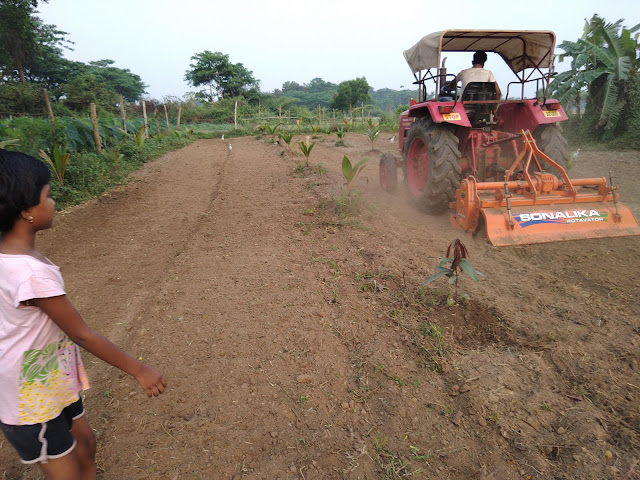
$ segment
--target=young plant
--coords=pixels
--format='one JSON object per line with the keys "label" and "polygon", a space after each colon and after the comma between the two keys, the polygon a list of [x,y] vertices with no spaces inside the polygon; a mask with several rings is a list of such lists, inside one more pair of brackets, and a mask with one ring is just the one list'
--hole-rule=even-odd
{"label": "young plant", "polygon": [[58,179],[61,186],[65,185],[64,184],[64,179],[66,168],[68,164],[70,157],[69,153],[66,152],[66,148],[59,147],[58,145],[55,145],[53,149],[53,160],[42,150],[39,151],[39,156],[49,164],[52,168]]}
{"label": "young plant", "polygon": [[112,154],[113,159],[114,163],[114,171],[117,171],[118,169],[119,162],[124,158],[124,154],[118,153],[117,151],[113,151]]}
{"label": "young plant", "polygon": [[307,141],[305,142],[301,142],[299,143],[299,147],[306,159],[306,165],[308,168],[309,164],[309,156],[316,142],[314,142],[309,145],[309,140],[307,136]]}
{"label": "young plant", "polygon": [[[442,259],[436,268],[438,272],[424,281],[423,285],[430,283],[438,278],[445,276],[449,277],[449,285],[455,285],[455,299],[458,295],[458,280],[460,271],[464,271],[470,278],[476,282],[478,281],[478,275],[485,276],[475,269],[467,259],[468,255],[467,249],[461,241],[456,238],[449,246],[446,253],[446,257]],[[449,298],[447,304],[452,305],[451,298]]]}
{"label": "young plant", "polygon": [[371,119],[369,119],[368,122],[368,128],[367,132],[371,145],[371,150],[375,149],[374,148],[374,143],[375,141],[379,135],[381,130],[379,126],[375,127]]}
{"label": "young plant", "polygon": [[263,135],[266,131],[268,126],[265,124],[260,124],[256,126],[256,129],[259,130],[260,135]]}
{"label": "young plant", "polygon": [[347,188],[349,192],[351,192],[352,184],[357,175],[361,172],[369,158],[365,158],[360,161],[353,166],[351,162],[348,157],[344,155],[342,163],[342,172],[344,177],[347,182]]}
{"label": "young plant", "polygon": [[350,132],[353,123],[351,119],[344,118],[343,121],[345,124],[345,128],[347,133]]}
{"label": "young plant", "polygon": [[300,116],[297,120],[297,132],[299,136],[301,132],[301,129],[303,118],[301,117]]}
{"label": "young plant", "polygon": [[145,127],[143,124],[135,135],[135,141],[139,149],[142,150],[145,142]]}
{"label": "young plant", "polygon": [[345,146],[344,140],[343,139],[345,135],[345,132],[343,128],[339,128],[338,130],[337,128],[336,134],[338,137],[338,141],[336,141],[335,146]]}
{"label": "young plant", "polygon": [[318,134],[320,127],[320,125],[313,125],[311,126],[313,134],[316,135]]}
{"label": "young plant", "polygon": [[298,142],[293,142],[293,140],[294,134],[292,133],[283,132],[278,134],[279,139],[285,143],[287,147],[288,151],[293,151],[293,149]]}
{"label": "young plant", "polygon": [[268,132],[271,136],[271,140],[275,140],[275,136],[277,135],[277,131],[280,126],[280,124],[274,126],[266,125],[266,128]]}
{"label": "young plant", "polygon": [[14,147],[16,147],[20,145],[20,143],[18,139],[7,139],[9,140],[0,141],[0,148],[10,150]]}

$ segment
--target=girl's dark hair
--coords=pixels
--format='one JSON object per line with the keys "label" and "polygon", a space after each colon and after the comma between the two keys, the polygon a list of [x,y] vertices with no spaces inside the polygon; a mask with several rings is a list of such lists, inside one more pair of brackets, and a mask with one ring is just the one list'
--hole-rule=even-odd
{"label": "girl's dark hair", "polygon": [[22,211],[26,210],[39,204],[42,188],[50,182],[50,172],[47,166],[41,161],[26,154],[0,149],[0,234],[5,234],[13,228]]}

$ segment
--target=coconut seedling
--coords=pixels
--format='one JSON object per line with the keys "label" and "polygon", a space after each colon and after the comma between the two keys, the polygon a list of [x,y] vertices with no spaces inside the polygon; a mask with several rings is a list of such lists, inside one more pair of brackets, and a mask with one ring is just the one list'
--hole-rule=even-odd
{"label": "coconut seedling", "polygon": [[306,142],[301,142],[299,143],[299,147],[306,159],[306,165],[308,168],[309,164],[309,158],[311,151],[313,148],[316,142],[309,144],[309,137],[307,137]]}
{"label": "coconut seedling", "polygon": [[66,148],[55,145],[53,149],[53,161],[47,153],[42,150],[39,151],[39,157],[51,166],[62,187],[64,184],[64,178],[67,166],[70,159],[70,154],[66,152]]}
{"label": "coconut seedling", "polygon": [[364,158],[353,166],[348,156],[344,155],[342,163],[342,172],[344,177],[347,182],[347,188],[350,193],[353,181],[362,170],[366,164],[369,158]]}

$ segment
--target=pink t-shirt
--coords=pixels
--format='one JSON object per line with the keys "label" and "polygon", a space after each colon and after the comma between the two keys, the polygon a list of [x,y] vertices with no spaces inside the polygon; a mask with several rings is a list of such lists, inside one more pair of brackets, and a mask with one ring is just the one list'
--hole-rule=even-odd
{"label": "pink t-shirt", "polygon": [[0,422],[11,425],[25,425],[45,422],[57,417],[64,408],[77,400],[79,392],[90,387],[78,347],[39,307],[20,304],[33,298],[47,298],[65,295],[63,279],[57,266],[45,263],[27,255],[10,255],[0,253]]}

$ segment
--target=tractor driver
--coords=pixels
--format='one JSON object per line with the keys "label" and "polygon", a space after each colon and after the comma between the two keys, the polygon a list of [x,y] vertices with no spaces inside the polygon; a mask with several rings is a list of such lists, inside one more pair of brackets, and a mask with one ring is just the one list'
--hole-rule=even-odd
{"label": "tractor driver", "polygon": [[472,68],[463,70],[455,77],[451,84],[454,85],[460,80],[462,83],[459,96],[461,98],[468,83],[473,82],[495,82],[496,98],[501,99],[501,92],[497,82],[493,74],[490,70],[484,68],[484,65],[487,59],[487,54],[483,51],[478,51],[473,54]]}

